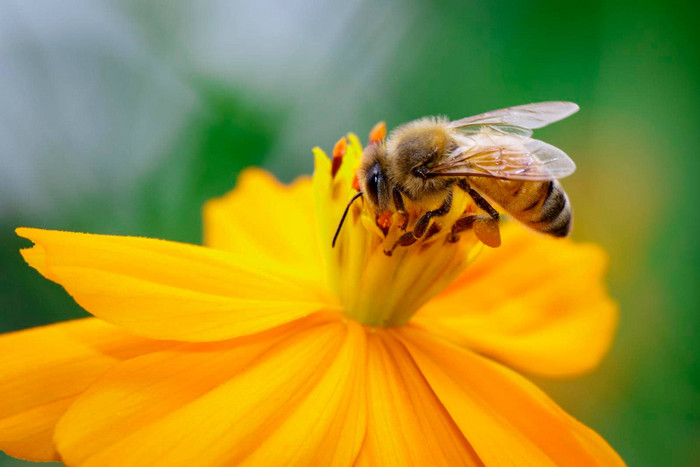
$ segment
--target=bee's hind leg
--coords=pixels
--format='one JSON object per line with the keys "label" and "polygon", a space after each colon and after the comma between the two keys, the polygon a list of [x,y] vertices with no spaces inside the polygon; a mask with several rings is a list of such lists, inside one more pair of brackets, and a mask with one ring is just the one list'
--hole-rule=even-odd
{"label": "bee's hind leg", "polygon": [[450,233],[447,238],[448,242],[456,243],[460,237],[460,233],[473,228],[475,234],[480,241],[486,245],[493,248],[499,247],[501,243],[499,223],[490,216],[482,215],[469,214],[458,219],[453,225]]}
{"label": "bee's hind leg", "polygon": [[500,220],[500,216],[497,210],[492,207],[482,196],[467,183],[466,179],[460,179],[457,184],[461,189],[468,193],[475,202],[477,206],[488,214],[490,218],[497,221]]}
{"label": "bee's hind leg", "polygon": [[442,205],[437,209],[428,211],[419,218],[414,227],[413,232],[413,236],[416,238],[421,238],[425,233],[429,225],[430,221],[433,217],[440,217],[448,214],[452,205],[453,193],[451,189],[448,195]]}
{"label": "bee's hind leg", "polygon": [[501,242],[499,225],[500,219],[500,215],[478,192],[471,188],[465,179],[461,179],[458,183],[458,186],[469,194],[475,202],[477,206],[489,215],[478,215],[470,214],[458,219],[453,226],[447,241],[454,242],[458,241],[460,233],[473,227],[475,234],[479,240],[487,246],[495,248],[500,246]]}

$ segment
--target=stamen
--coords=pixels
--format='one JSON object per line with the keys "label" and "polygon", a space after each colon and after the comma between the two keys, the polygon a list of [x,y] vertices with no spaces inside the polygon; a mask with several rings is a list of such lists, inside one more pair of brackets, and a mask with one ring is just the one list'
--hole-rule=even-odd
{"label": "stamen", "polygon": [[386,128],[386,123],[383,120],[374,125],[369,134],[369,140],[370,144],[377,143],[385,139],[387,131]]}
{"label": "stamen", "polygon": [[358,178],[357,173],[355,173],[355,174],[352,181],[352,188],[356,190],[356,191],[360,191],[359,179]]}
{"label": "stamen", "polygon": [[334,178],[341,166],[343,157],[346,153],[347,149],[347,139],[343,136],[335,145],[333,150],[333,154],[331,170],[331,176]]}

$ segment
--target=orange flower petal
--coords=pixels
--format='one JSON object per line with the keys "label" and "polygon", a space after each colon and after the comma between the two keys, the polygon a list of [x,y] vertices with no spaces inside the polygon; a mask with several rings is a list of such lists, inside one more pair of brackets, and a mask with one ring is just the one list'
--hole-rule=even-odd
{"label": "orange flower petal", "polygon": [[477,259],[449,288],[426,305],[412,318],[412,323],[435,334],[439,334],[462,346],[471,348],[521,370],[546,376],[569,376],[588,371],[598,364],[610,347],[617,324],[617,306],[607,295],[603,281],[606,259],[604,252],[594,245],[554,239],[535,234],[517,225],[509,224],[503,228],[503,245],[497,249],[486,249]]}
{"label": "orange flower petal", "polygon": [[285,418],[284,414],[276,421],[280,425],[262,441],[255,451],[249,454],[243,463],[250,466],[269,465],[341,465],[351,465],[357,456],[364,439],[367,421],[365,393],[366,343],[365,333],[361,325],[353,321],[347,321],[347,334],[333,361],[327,369],[317,368],[323,373],[316,385],[306,390],[303,401]]}
{"label": "orange flower petal", "polygon": [[254,333],[289,322],[319,310],[326,310],[333,307],[331,300],[298,278],[287,277],[268,268],[266,264],[254,264],[246,257],[207,248],[153,239],[84,234],[21,228],[16,233],[33,241],[37,246],[22,251],[26,261],[46,277],[61,284],[74,299],[90,313],[145,337],[190,341],[215,341]]}
{"label": "orange flower petal", "polygon": [[211,200],[204,206],[204,245],[248,256],[272,266],[277,270],[309,280],[321,287],[326,283],[319,250],[311,178],[300,178],[288,186],[282,184],[267,172],[259,169],[247,169],[239,177],[236,188],[223,197]]}
{"label": "orange flower petal", "polygon": [[358,465],[436,465],[454,466],[461,465],[481,465],[472,448],[435,396],[404,347],[383,329],[368,335],[367,401],[369,418],[367,436],[358,461]]}
{"label": "orange flower petal", "polygon": [[0,336],[0,449],[13,456],[38,461],[59,460],[53,441],[54,427],[59,419],[80,393],[115,364],[126,359],[171,347],[172,342],[152,340],[134,336],[118,328],[93,318],[88,318],[7,334]]}
{"label": "orange flower petal", "polygon": [[[131,360],[117,366],[74,403],[57,427],[56,442],[63,459],[70,465],[118,466],[231,465],[306,465],[351,464],[360,446],[365,428],[359,384],[363,379],[364,339],[360,326],[336,321],[321,323],[308,318],[261,334],[218,343],[182,344],[179,348]],[[351,410],[358,414],[353,421],[344,416]]]}
{"label": "orange flower petal", "polygon": [[408,326],[395,330],[410,353],[428,383],[485,465],[565,465],[570,466],[625,465],[620,458],[600,436],[568,415],[534,385],[513,371],[499,364],[423,331]]}

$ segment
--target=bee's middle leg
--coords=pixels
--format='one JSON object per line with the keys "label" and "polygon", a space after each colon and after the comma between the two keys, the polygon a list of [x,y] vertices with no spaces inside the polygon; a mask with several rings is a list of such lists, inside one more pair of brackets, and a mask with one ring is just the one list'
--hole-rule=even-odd
{"label": "bee's middle leg", "polygon": [[432,218],[435,217],[440,217],[448,214],[451,208],[453,196],[453,192],[451,189],[442,205],[437,209],[428,211],[419,218],[414,227],[413,232],[413,236],[416,238],[421,238],[425,233]]}

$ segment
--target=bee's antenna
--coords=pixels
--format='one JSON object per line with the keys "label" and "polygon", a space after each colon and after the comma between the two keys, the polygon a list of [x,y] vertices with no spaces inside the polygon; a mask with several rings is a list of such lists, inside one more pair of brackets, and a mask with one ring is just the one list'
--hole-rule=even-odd
{"label": "bee's antenna", "polygon": [[354,201],[361,197],[363,193],[362,194],[362,190],[355,195],[351,199],[345,209],[338,226],[332,241],[332,247],[334,247],[336,243],[337,238],[341,230],[343,224],[345,220],[350,208]]}

